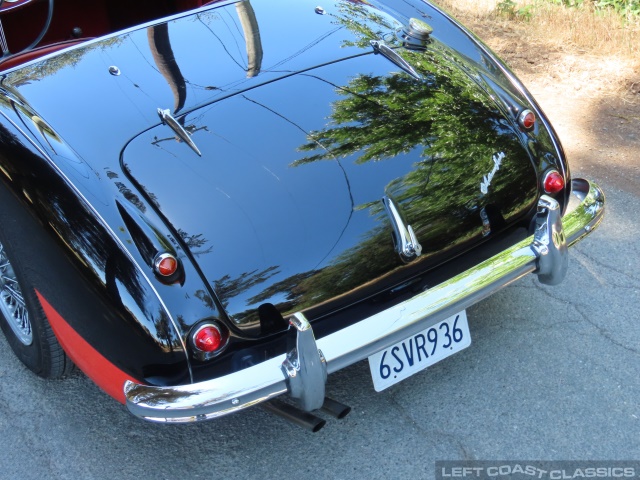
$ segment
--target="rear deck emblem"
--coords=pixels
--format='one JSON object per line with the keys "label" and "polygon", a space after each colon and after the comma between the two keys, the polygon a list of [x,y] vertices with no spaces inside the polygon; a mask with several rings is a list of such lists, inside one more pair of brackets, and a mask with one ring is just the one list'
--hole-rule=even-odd
{"label": "rear deck emblem", "polygon": [[492,170],[488,174],[484,176],[482,181],[480,185],[480,189],[482,193],[486,195],[488,193],[488,189],[491,183],[493,178],[500,168],[503,160],[506,156],[504,152],[500,152],[493,155],[492,159],[494,163]]}

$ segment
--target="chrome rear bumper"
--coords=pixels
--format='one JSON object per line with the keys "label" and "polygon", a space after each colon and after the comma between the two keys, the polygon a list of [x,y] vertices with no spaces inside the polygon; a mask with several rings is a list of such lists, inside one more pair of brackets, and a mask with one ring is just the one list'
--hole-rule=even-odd
{"label": "chrome rear bumper", "polygon": [[604,194],[596,185],[582,179],[573,179],[572,191],[581,203],[561,219],[557,202],[549,197],[542,196],[538,206],[537,230],[534,235],[449,280],[397,305],[316,341],[311,326],[300,312],[292,317],[291,324],[298,332],[296,348],[289,353],[225,376],[196,384],[166,387],[146,386],[127,381],[124,386],[127,406],[134,415],[156,422],[190,422],[218,417],[252,406],[288,392],[297,402],[302,409],[310,411],[321,407],[324,397],[324,388],[327,375],[363,359],[428,327],[476,303],[501,288],[529,273],[535,272],[542,283],[557,284],[564,278],[567,267],[567,248],[580,240],[598,226],[604,214]]}

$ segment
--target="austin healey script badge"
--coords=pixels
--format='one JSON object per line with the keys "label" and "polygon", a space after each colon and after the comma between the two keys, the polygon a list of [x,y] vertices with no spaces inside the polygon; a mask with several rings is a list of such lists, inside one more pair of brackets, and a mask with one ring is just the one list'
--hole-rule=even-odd
{"label": "austin healey script badge", "polygon": [[494,163],[494,167],[492,169],[488,174],[484,176],[482,181],[480,185],[480,189],[483,194],[488,194],[488,189],[491,183],[493,178],[500,168],[503,160],[506,156],[504,152],[500,152],[493,155],[492,159]]}

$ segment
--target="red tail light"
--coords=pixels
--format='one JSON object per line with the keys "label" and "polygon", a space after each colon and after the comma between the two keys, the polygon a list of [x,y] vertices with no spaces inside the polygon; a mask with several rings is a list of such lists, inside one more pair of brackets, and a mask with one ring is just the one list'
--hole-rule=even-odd
{"label": "red tail light", "polygon": [[563,190],[565,186],[565,182],[563,177],[557,170],[552,170],[547,172],[544,178],[543,185],[544,191],[549,194],[555,194]]}
{"label": "red tail light", "polygon": [[530,110],[526,109],[521,112],[518,118],[518,121],[521,128],[526,131],[530,131],[534,128],[536,120],[535,113]]}
{"label": "red tail light", "polygon": [[224,346],[223,335],[219,327],[213,324],[207,324],[200,327],[193,336],[193,343],[196,349],[206,353],[212,353]]}
{"label": "red tail light", "polygon": [[154,266],[157,273],[163,277],[169,277],[173,275],[177,272],[178,268],[178,260],[172,254],[166,253],[162,253],[157,256],[154,262]]}

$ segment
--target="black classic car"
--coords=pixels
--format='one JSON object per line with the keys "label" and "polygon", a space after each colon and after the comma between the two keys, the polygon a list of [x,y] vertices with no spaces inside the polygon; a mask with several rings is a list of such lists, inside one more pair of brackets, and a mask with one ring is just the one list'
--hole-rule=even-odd
{"label": "black classic car", "polygon": [[471,344],[465,308],[526,274],[534,273],[542,283],[556,285],[566,276],[568,248],[598,226],[605,208],[601,189],[584,179],[571,178],[563,150],[549,122],[526,89],[488,48],[437,6],[421,0],[329,0],[321,5],[304,0],[245,0],[241,1],[149,0],[5,0],[0,2],[0,321],[10,346],[25,365],[42,377],[63,377],[76,366],[135,415],[157,422],[188,422],[214,418],[258,404],[316,430],[323,424],[317,409],[341,416],[349,409],[324,395],[328,374],[368,358],[375,390],[381,390]]}

